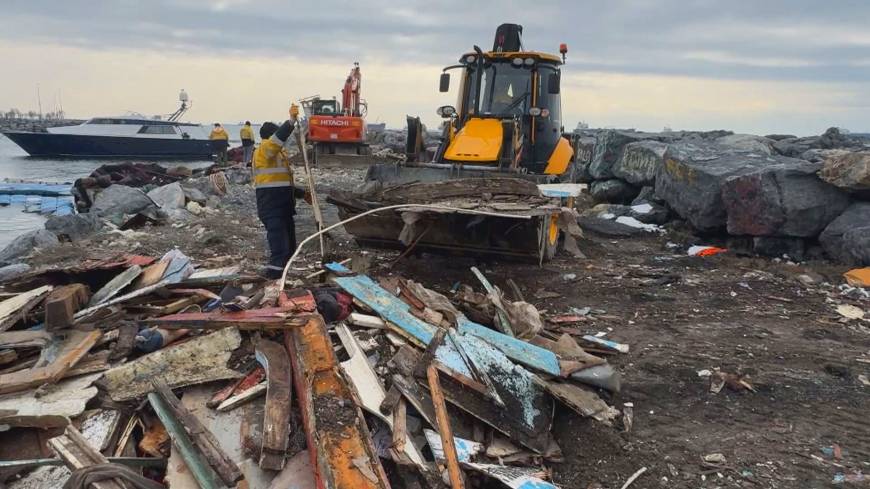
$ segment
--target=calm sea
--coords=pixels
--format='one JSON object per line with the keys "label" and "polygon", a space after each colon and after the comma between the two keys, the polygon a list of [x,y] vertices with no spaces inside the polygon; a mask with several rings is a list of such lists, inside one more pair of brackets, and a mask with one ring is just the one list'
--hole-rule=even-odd
{"label": "calm sea", "polygon": [[[95,169],[110,161],[102,160],[58,160],[33,158],[6,137],[0,134],[0,181],[5,179],[24,180],[33,182],[72,183],[75,179],[89,175]],[[12,205],[0,208],[0,250],[17,236],[30,230],[42,227],[46,218],[38,214],[23,212],[24,207],[20,205]],[[194,168],[208,165],[210,161],[202,162],[183,162],[185,166]],[[165,162],[166,167],[177,166],[178,162]]]}

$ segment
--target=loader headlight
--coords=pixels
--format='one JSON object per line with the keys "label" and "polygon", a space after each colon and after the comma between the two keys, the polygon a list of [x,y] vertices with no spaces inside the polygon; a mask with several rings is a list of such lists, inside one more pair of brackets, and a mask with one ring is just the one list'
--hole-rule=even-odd
{"label": "loader headlight", "polygon": [[457,110],[452,106],[447,106],[443,106],[439,107],[436,111],[437,115],[444,118],[448,118],[453,116]]}
{"label": "loader headlight", "polygon": [[515,66],[520,66],[523,64],[523,60],[520,58],[515,58],[512,60],[512,64]]}
{"label": "loader headlight", "polygon": [[527,58],[523,61],[526,66],[530,66],[534,65],[535,61],[533,58]]}
{"label": "loader headlight", "polygon": [[473,55],[467,55],[465,59],[466,63],[471,64],[475,62],[476,61],[476,57]]}
{"label": "loader headlight", "polygon": [[550,115],[550,111],[546,108],[541,110],[541,116],[546,118],[547,117]]}
{"label": "loader headlight", "polygon": [[537,107],[533,107],[529,109],[529,115],[533,116],[534,117],[540,116],[542,113],[542,109]]}

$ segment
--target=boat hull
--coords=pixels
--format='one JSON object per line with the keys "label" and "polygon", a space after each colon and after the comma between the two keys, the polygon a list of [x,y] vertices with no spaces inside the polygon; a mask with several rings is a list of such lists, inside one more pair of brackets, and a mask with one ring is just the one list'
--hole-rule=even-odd
{"label": "boat hull", "polygon": [[28,132],[4,132],[3,134],[19,146],[30,155],[36,157],[65,158],[127,158],[150,159],[209,159],[216,153],[216,149],[210,140],[193,139],[144,138],[130,137],[40,133]]}

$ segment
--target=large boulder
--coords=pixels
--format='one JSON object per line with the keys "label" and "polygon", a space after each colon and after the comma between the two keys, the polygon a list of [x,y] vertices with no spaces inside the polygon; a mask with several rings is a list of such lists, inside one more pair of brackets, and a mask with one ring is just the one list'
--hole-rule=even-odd
{"label": "large boulder", "polygon": [[597,135],[594,150],[594,155],[589,166],[589,172],[592,178],[597,179],[604,179],[613,178],[614,174],[612,170],[613,166],[622,158],[625,146],[633,142],[639,141],[649,138],[649,135],[628,131],[606,130],[601,132]]}
{"label": "large boulder", "polygon": [[96,195],[94,202],[89,211],[99,216],[133,215],[155,206],[154,202],[140,189],[123,185],[119,185],[115,184],[108,187]]}
{"label": "large boulder", "polygon": [[870,202],[856,202],[851,205],[838,217],[831,222],[819,236],[819,241],[829,256],[834,259],[843,263],[864,266],[870,266],[870,241],[868,237],[870,233]]}
{"label": "large boulder", "polygon": [[596,138],[591,136],[582,136],[577,139],[574,147],[575,151],[574,162],[572,170],[572,177],[571,181],[582,183],[588,183],[593,180],[589,172],[589,167],[593,158]]}
{"label": "large boulder", "polygon": [[58,244],[58,238],[52,233],[44,229],[38,229],[23,234],[17,237],[4,248],[0,253],[0,264],[10,263],[10,261],[28,254],[35,249],[49,247]]}
{"label": "large boulder", "polygon": [[727,229],[729,234],[736,235],[798,237],[813,237],[819,234],[828,224],[845,210],[849,203],[848,194],[822,181],[816,175],[822,164],[778,156],[774,158],[770,165],[752,169],[746,173],[726,178],[721,186],[721,196],[727,216]]}
{"label": "large boulder", "polygon": [[848,191],[853,192],[866,194],[870,193],[870,152],[848,152],[831,156],[825,161],[824,166],[819,174],[822,179],[831,184]]}
{"label": "large boulder", "polygon": [[12,280],[25,274],[29,272],[31,268],[28,264],[22,263],[16,263],[9,265],[0,267],[0,283],[3,283]]}
{"label": "large boulder", "polygon": [[103,226],[103,221],[95,214],[87,213],[58,216],[53,216],[48,219],[44,225],[45,229],[51,232],[61,240],[72,241],[76,241],[82,239],[99,231]]}
{"label": "large boulder", "polygon": [[625,204],[630,202],[639,194],[639,189],[619,179],[609,179],[605,180],[597,180],[591,183],[590,188],[590,195],[598,202],[604,202]]}
{"label": "large boulder", "polygon": [[716,143],[734,150],[761,154],[762,155],[770,155],[774,153],[773,148],[774,141],[764,137],[746,134],[732,134],[717,138],[715,141]]}
{"label": "large boulder", "polygon": [[663,162],[663,157],[667,148],[667,144],[657,141],[650,140],[629,143],[624,147],[622,156],[612,167],[613,175],[634,185],[645,186],[654,184],[656,175]]}
{"label": "large boulder", "polygon": [[656,194],[666,202],[669,207],[699,231],[714,231],[726,227],[727,216],[721,196],[722,185],[729,178],[748,173],[777,161],[773,157],[738,151],[700,139],[694,138],[670,144],[664,156],[664,163],[656,177]]}
{"label": "large boulder", "polygon": [[185,204],[185,192],[181,185],[177,182],[162,186],[149,191],[146,196],[161,208],[167,211],[183,208]]}

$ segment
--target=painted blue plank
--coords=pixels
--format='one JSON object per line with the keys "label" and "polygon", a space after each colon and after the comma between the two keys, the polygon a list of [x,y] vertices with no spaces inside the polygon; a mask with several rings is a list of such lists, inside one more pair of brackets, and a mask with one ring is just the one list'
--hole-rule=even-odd
{"label": "painted blue plank", "polygon": [[497,348],[510,358],[517,362],[535,369],[543,371],[555,376],[561,376],[561,368],[557,356],[551,351],[501,333],[469,320],[464,315],[457,318],[459,332],[471,334],[478,337]]}
{"label": "painted blue plank", "polygon": [[[334,281],[352,295],[379,313],[383,318],[400,327],[423,343],[428,344],[435,332],[434,327],[410,314],[408,305],[382,288],[365,274],[347,277],[338,277]],[[458,320],[458,331],[466,332],[482,339],[501,351],[511,359],[529,367],[557,376],[561,375],[561,370],[557,356],[553,352],[518,339],[510,337],[460,316]],[[349,269],[337,263],[329,263],[326,268],[337,273],[349,273]]]}
{"label": "painted blue plank", "polygon": [[39,212],[41,206],[42,198],[38,196],[34,196],[26,196],[24,203],[25,208],[24,211],[26,212],[30,212],[34,213]]}
{"label": "painted blue plank", "polygon": [[7,195],[0,195],[0,205],[4,206],[12,204],[11,203],[11,196]]}
{"label": "painted blue plank", "polygon": [[23,204],[27,199],[27,195],[21,194],[14,194],[10,195],[10,202],[14,204]]}
{"label": "painted blue plank", "polygon": [[41,197],[39,213],[43,214],[54,213],[57,209],[58,205],[58,201],[57,197]]}
{"label": "painted blue plank", "polygon": [[5,182],[0,184],[0,194],[13,195],[29,195],[52,196],[71,195],[71,190],[72,186],[69,184],[54,184],[32,183],[25,183]]}

